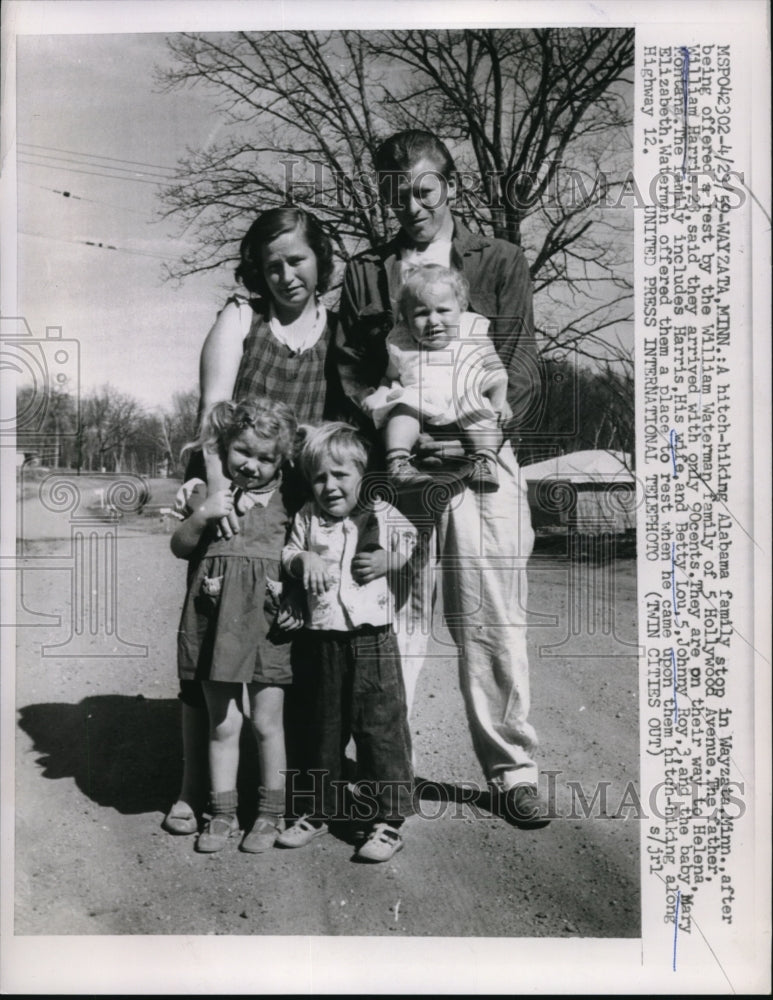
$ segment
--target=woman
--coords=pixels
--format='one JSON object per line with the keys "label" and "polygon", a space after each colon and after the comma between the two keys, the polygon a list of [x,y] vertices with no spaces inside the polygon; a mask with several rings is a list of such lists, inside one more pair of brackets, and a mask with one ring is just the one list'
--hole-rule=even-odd
{"label": "woman", "polygon": [[[526,497],[512,446],[540,398],[541,388],[533,328],[531,284],[528,266],[521,249],[507,242],[473,235],[452,215],[455,167],[446,146],[432,133],[413,130],[392,135],[377,151],[375,161],[382,198],[390,205],[401,227],[396,238],[358,256],[347,267],[341,299],[337,357],[343,390],[356,406],[379,384],[387,364],[385,341],[396,314],[395,304],[405,270],[418,264],[435,263],[461,270],[469,285],[470,310],[490,319],[489,333],[508,375],[508,403],[512,417],[505,426],[506,440],[497,457],[500,490],[482,494],[465,486],[438,514],[437,525],[445,616],[459,653],[461,681],[472,737],[482,768],[495,793],[498,809],[511,821],[523,826],[545,826],[544,805],[537,788],[536,735],[528,721],[529,689],[525,618],[526,564],[534,539]],[[422,435],[414,459],[419,466],[442,460],[442,455],[461,452],[452,428],[446,434]],[[415,666],[406,686],[413,689],[418,670]],[[414,644],[414,661],[421,660],[421,643]],[[426,524],[428,510],[417,512]]]}
{"label": "woman", "polygon": [[[241,242],[237,275],[250,297],[235,296],[227,302],[205,340],[200,363],[201,418],[219,401],[258,396],[289,405],[299,423],[315,423],[340,415],[342,398],[331,348],[336,329],[336,316],[327,311],[318,297],[327,290],[333,268],[332,245],[319,224],[310,214],[292,206],[269,209],[255,220]],[[199,681],[182,681],[181,686],[184,773],[180,794],[162,823],[166,831],[177,834],[194,834],[199,826],[197,817],[208,787],[206,760],[207,738],[207,714]],[[216,450],[203,454],[210,491],[229,488]],[[236,515],[219,523],[224,536],[239,531]],[[187,487],[194,483],[195,468],[186,472]],[[205,474],[200,461],[198,475]]]}
{"label": "woman", "polygon": [[[319,224],[310,214],[296,207],[281,207],[264,212],[250,227],[240,246],[240,263],[235,273],[251,296],[248,300],[237,296],[228,301],[206,339],[201,354],[200,374],[202,415],[220,400],[260,395],[290,405],[299,423],[314,423],[339,416],[341,400],[336,370],[329,347],[336,327],[336,315],[328,313],[318,297],[327,290],[333,269],[332,245]],[[211,472],[219,471],[213,463]]]}

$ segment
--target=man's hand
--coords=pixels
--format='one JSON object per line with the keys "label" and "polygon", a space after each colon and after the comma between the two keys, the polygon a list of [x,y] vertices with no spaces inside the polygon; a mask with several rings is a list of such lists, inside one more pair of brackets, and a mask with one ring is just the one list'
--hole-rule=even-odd
{"label": "man's hand", "polygon": [[514,415],[505,395],[505,397],[500,406],[493,401],[494,409],[501,415],[501,424],[503,425],[512,420],[513,416]]}
{"label": "man's hand", "polygon": [[372,419],[373,413],[376,406],[376,394],[372,391],[361,400],[361,408],[364,414]]}
{"label": "man's hand", "polygon": [[426,433],[420,433],[414,452],[420,461],[427,459],[442,459],[448,457],[463,457],[465,453],[461,441],[455,440],[438,441]]}
{"label": "man's hand", "polygon": [[351,567],[352,576],[357,584],[366,584],[386,575],[389,569],[389,554],[383,549],[379,548],[374,550],[358,552],[352,560]]}

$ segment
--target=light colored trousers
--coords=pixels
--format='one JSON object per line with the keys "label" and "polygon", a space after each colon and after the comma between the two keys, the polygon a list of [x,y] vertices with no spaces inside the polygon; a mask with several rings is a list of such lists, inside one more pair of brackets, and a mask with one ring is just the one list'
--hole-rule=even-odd
{"label": "light colored trousers", "polygon": [[[529,675],[526,636],[527,561],[535,542],[526,493],[511,445],[505,444],[498,455],[499,490],[491,493],[476,493],[468,487],[452,498],[435,518],[439,559],[433,575],[440,577],[447,626],[459,653],[459,674],[472,740],[486,779],[506,789],[523,782],[536,783],[538,775],[533,755],[537,745],[536,732],[527,720],[529,708]],[[430,558],[425,558],[415,573],[411,602],[397,617],[398,643],[402,658],[408,708],[410,712],[418,676],[427,651],[434,581]],[[426,523],[418,522],[427,555],[433,552],[432,511],[427,509]]]}

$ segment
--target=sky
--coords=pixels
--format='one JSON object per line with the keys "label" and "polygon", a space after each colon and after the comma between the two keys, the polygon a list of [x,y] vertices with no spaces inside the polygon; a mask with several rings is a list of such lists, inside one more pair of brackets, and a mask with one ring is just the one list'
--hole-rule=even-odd
{"label": "sky", "polygon": [[[148,409],[170,406],[174,392],[192,390],[198,385],[198,358],[203,341],[224,301],[236,287],[230,265],[174,283],[163,280],[163,263],[176,261],[186,245],[180,221],[160,219],[159,190],[188,149],[200,149],[216,139],[223,122],[212,95],[201,87],[163,92],[155,80],[156,70],[170,64],[165,33],[45,33],[46,19],[37,33],[17,37],[16,159],[17,163],[18,274],[16,315],[24,316],[35,337],[44,338],[48,327],[61,327],[63,338],[77,340],[80,350],[79,374],[69,382],[82,394],[105,384],[132,395]],[[124,10],[156,11],[164,6],[125,4]]]}
{"label": "sky", "polygon": [[48,326],[62,327],[62,337],[80,342],[80,392],[108,383],[132,395],[148,408],[170,404],[173,393],[197,387],[200,345],[233,283],[231,269],[189,279],[178,286],[162,279],[163,263],[177,258],[183,245],[180,222],[160,220],[158,191],[187,148],[206,145],[219,125],[210,98],[199,88],[163,94],[154,79],[154,68],[169,63],[163,34],[94,34],[19,36],[17,51],[18,312],[26,319],[35,337],[44,337]]}

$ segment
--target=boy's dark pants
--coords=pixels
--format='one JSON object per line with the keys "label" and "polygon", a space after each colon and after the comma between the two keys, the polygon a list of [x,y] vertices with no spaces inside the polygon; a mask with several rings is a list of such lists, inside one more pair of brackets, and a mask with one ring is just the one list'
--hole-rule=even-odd
{"label": "boy's dark pants", "polygon": [[[354,631],[307,631],[294,640],[293,657],[302,668],[303,701],[309,706],[306,715],[309,727],[309,767],[312,772],[314,807],[304,809],[318,820],[353,818],[369,823],[382,822],[399,823],[412,812],[412,774],[410,734],[407,719],[404,684],[396,638],[390,625],[380,628],[366,626]],[[350,736],[354,737],[357,750],[358,789],[352,810],[345,807],[344,752]]]}

